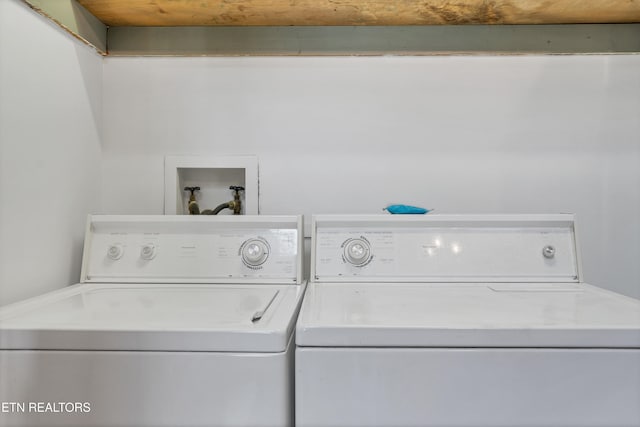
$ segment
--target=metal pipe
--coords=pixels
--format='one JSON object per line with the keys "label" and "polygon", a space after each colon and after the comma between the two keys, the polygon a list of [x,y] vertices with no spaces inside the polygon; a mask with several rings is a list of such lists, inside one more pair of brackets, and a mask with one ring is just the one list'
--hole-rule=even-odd
{"label": "metal pipe", "polygon": [[203,215],[216,215],[223,210],[228,208],[229,209],[233,209],[233,205],[232,207],[233,202],[226,202],[219,205],[214,209],[213,210],[209,209],[205,210],[200,213]]}

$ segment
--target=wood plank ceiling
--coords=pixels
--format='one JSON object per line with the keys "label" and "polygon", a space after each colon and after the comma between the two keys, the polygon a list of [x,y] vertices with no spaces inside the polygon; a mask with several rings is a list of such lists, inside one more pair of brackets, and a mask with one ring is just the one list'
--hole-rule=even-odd
{"label": "wood plank ceiling", "polygon": [[640,22],[640,0],[380,0],[79,0],[77,1],[105,24],[112,27],[129,26],[345,26],[447,25],[468,24],[566,24],[589,23],[627,23]]}

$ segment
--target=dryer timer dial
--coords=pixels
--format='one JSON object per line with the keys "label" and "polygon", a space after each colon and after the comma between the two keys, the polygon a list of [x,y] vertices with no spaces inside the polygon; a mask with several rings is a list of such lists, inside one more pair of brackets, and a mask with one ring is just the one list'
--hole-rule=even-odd
{"label": "dryer timer dial", "polygon": [[352,239],[345,242],[344,247],[344,259],[350,264],[357,266],[362,266],[366,264],[370,261],[371,257],[371,250],[369,242],[363,239]]}

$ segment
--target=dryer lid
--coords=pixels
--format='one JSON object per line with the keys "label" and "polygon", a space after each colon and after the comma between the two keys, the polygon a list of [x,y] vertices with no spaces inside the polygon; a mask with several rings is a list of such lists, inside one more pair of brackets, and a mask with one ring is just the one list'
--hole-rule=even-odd
{"label": "dryer lid", "polygon": [[284,351],[288,345],[304,286],[288,285],[183,285],[161,284],[135,285],[110,284],[81,284],[8,306],[0,310],[0,349],[172,351],[275,352]]}
{"label": "dryer lid", "polygon": [[436,283],[407,284],[391,283],[363,283],[357,284],[335,283],[314,283],[309,285],[298,321],[296,336],[297,345],[307,347],[462,347],[467,348],[488,347],[553,348],[563,347],[616,348],[640,348],[640,301],[584,284],[558,283],[470,283],[466,284]]}

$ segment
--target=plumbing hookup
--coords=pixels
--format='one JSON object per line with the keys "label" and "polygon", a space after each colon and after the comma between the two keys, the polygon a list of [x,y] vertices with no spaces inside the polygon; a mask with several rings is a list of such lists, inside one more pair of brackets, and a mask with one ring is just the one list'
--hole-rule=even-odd
{"label": "plumbing hookup", "polygon": [[238,215],[241,214],[241,206],[240,191],[246,190],[241,186],[230,186],[229,189],[234,191],[234,199],[228,202],[223,203],[219,205],[214,209],[206,209],[201,211],[195,196],[195,192],[200,190],[199,186],[193,187],[185,187],[183,191],[190,191],[190,194],[188,204],[188,211],[190,215],[217,215],[221,210],[228,209],[232,210],[234,215]]}

